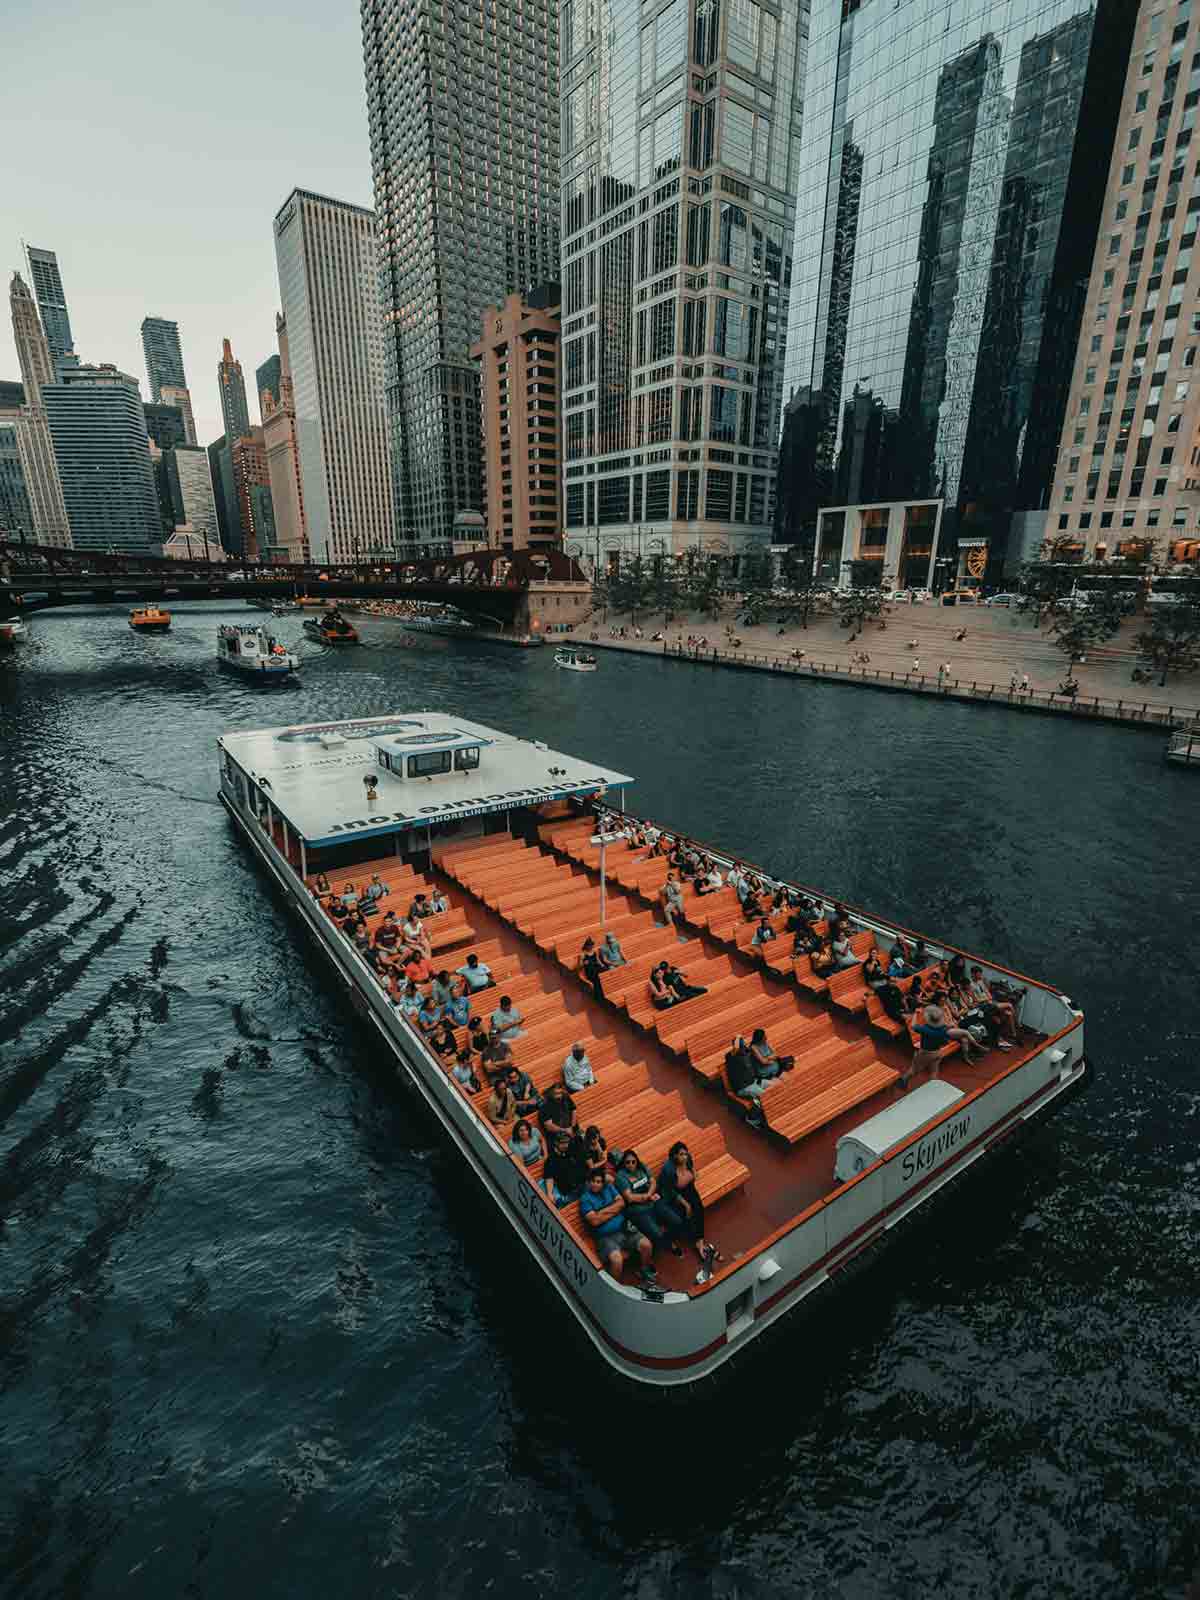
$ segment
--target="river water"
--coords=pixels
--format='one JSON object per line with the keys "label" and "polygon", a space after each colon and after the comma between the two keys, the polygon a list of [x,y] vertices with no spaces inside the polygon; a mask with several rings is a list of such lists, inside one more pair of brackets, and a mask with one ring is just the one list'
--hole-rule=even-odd
{"label": "river water", "polygon": [[[218,671],[214,627],[230,608],[194,606],[163,639],[134,638],[118,609],[46,614],[0,674],[0,1594],[15,1597],[325,1596],[826,1597],[1182,1597],[1197,1563],[1198,1156],[1195,774],[1166,768],[1158,736],[607,653],[594,677],[558,673],[544,653],[425,640],[403,649],[393,623],[366,624],[362,648],[334,654],[304,640],[302,684],[266,695]],[[325,985],[215,804],[214,738],[224,729],[425,708],[457,710],[639,775],[629,802],[771,867],[1060,984],[1086,1007],[1095,1086],[862,1282],[845,1306],[782,1337],[732,1385],[671,1411],[612,1396],[480,1205],[477,1191]]]}

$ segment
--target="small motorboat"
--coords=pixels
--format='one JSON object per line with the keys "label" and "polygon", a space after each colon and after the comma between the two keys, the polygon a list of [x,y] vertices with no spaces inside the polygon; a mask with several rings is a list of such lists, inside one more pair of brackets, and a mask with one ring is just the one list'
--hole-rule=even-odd
{"label": "small motorboat", "polygon": [[356,644],[360,642],[358,633],[351,623],[337,611],[328,611],[319,618],[306,618],[303,624],[305,631],[327,644]]}
{"label": "small motorboat", "polygon": [[0,647],[11,647],[27,639],[29,631],[25,622],[21,618],[13,616],[0,621]]}
{"label": "small motorboat", "polygon": [[297,670],[299,664],[296,656],[290,652],[262,626],[254,624],[221,624],[218,629],[217,652],[220,663],[264,681],[281,681],[289,679]]}
{"label": "small motorboat", "polygon": [[576,648],[564,646],[556,650],[553,658],[556,666],[568,670],[582,672],[593,672],[597,670],[597,661],[594,656]]}
{"label": "small motorboat", "polygon": [[133,630],[141,633],[164,632],[170,629],[172,619],[170,612],[156,606],[135,607],[129,614],[129,625]]}

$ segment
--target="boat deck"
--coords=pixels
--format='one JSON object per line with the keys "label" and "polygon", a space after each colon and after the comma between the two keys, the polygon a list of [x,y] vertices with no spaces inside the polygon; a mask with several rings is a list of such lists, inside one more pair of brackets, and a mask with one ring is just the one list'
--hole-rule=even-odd
{"label": "boat deck", "polygon": [[[685,899],[686,942],[653,909],[665,865],[620,845],[607,848],[607,925],[619,935],[629,963],[603,979],[604,1001],[575,971],[583,938],[602,932],[592,818],[544,821],[539,838],[529,843],[504,833],[434,844],[435,864],[422,875],[390,856],[330,873],[335,892],[349,879],[362,887],[376,871],[390,891],[386,907],[403,916],[415,892],[436,885],[446,893],[452,909],[429,922],[436,969],[457,967],[474,948],[498,979],[473,1010],[487,1018],[502,993],[511,993],[526,1022],[512,1045],[515,1060],[543,1090],[560,1076],[563,1059],[576,1039],[586,1041],[599,1083],[575,1096],[581,1126],[597,1122],[614,1148],[636,1147],[653,1171],[676,1137],[689,1141],[708,1215],[708,1237],[723,1253],[715,1280],[832,1191],[837,1138],[900,1098],[899,1075],[911,1067],[911,1042],[891,1036],[886,1018],[867,1016],[868,993],[850,972],[825,985],[775,947],[749,948],[747,930],[729,911],[730,894]],[[719,1067],[732,1036],[762,1024],[778,1054],[795,1054],[796,1066],[769,1087],[763,1102],[771,1132],[750,1127],[723,1085]],[[953,1053],[941,1063],[941,1077],[967,1093],[982,1088],[1036,1052],[1044,1037],[1024,1029],[1017,1049],[991,1052],[971,1067]],[[659,1013],[648,1005],[646,978],[651,963],[666,956],[677,963],[690,981],[707,985],[709,994]],[[661,1250],[656,1261],[661,1286],[696,1294],[694,1256],[679,1260]],[[596,1260],[575,1206],[559,1214]],[[859,954],[875,935],[862,933],[854,941]],[[482,1110],[488,1091],[472,1097]]]}

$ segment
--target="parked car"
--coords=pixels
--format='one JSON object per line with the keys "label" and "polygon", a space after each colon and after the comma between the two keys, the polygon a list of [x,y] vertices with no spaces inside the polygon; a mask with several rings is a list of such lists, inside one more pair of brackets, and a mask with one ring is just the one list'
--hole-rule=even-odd
{"label": "parked car", "polygon": [[1021,597],[1018,593],[1004,592],[989,597],[984,603],[989,606],[1010,607],[1019,604]]}

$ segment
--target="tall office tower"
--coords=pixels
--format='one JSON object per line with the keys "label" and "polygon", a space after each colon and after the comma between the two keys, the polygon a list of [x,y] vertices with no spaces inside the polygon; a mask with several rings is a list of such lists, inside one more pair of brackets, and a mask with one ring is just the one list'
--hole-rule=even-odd
{"label": "tall office tower", "polygon": [[220,541],[215,497],[207,452],[200,447],[178,445],[162,453],[166,481],[170,494],[173,525],[187,525],[195,538],[205,544],[212,543],[214,555]]}
{"label": "tall office tower", "polygon": [[557,0],[531,0],[522,7],[412,6],[408,0],[382,0],[362,8],[363,44],[379,244],[387,404],[397,522],[402,541],[450,543],[456,512],[481,507],[480,427],[477,376],[469,356],[485,305],[559,276],[559,29]]}
{"label": "tall office tower", "polygon": [[189,390],[185,387],[163,384],[160,393],[161,403],[177,408],[183,416],[186,441],[189,445],[197,444],[197,436]]}
{"label": "tall office tower", "polygon": [[244,552],[244,542],[237,490],[233,472],[232,450],[226,436],[222,436],[207,447],[212,482],[216,504],[219,536],[224,549],[229,555],[242,556]]}
{"label": "tall office tower", "polygon": [[263,411],[263,437],[270,485],[276,544],[285,554],[282,559],[293,562],[307,562],[310,556],[303,490],[300,473],[287,325],[284,317],[279,313],[276,318],[278,357],[277,391],[261,386],[260,395]]}
{"label": "tall office tower", "polygon": [[24,389],[21,383],[0,380],[0,538],[24,542],[37,542],[32,511],[27,491],[18,431],[24,399]]}
{"label": "tall office tower", "polygon": [[223,354],[217,370],[221,404],[226,439],[231,441],[245,434],[250,427],[241,363],[233,358],[230,340],[226,338],[223,342]]}
{"label": "tall office tower", "polygon": [[71,354],[58,362],[55,382],[45,387],[42,392],[74,545],[79,548],[145,551],[161,541],[161,520],[150,455],[149,439],[137,380],[111,365],[84,366]]}
{"label": "tall office tower", "polygon": [[184,418],[179,408],[173,405],[149,403],[143,403],[143,409],[149,438],[159,451],[165,451],[187,442]]}
{"label": "tall office tower", "polygon": [[156,403],[161,400],[163,385],[186,389],[187,385],[177,323],[163,318],[147,316],[141,324],[141,333],[151,398]]}
{"label": "tall office tower", "polygon": [[351,204],[295,189],[275,217],[276,254],[283,314],[286,324],[300,468],[309,541],[315,561],[336,561],[389,552],[395,545],[387,424],[385,411],[375,223],[372,213]]}
{"label": "tall office tower", "polygon": [[813,0],[785,374],[789,394],[777,526],[792,540],[812,539],[819,504],[843,506],[942,498],[941,547],[976,577],[1018,559],[1029,514],[1046,503],[1080,315],[1135,10],[1116,0],[1024,0],[979,14],[947,0],[917,0],[899,7],[845,0]]}
{"label": "tall office tower", "polygon": [[56,254],[52,251],[26,246],[26,259],[41,321],[53,366],[64,355],[73,351],[74,346],[66,300]]}
{"label": "tall office tower", "polygon": [[768,536],[775,473],[803,68],[810,0],[785,0],[777,10],[750,0],[690,6],[685,0],[645,8],[630,0],[601,0],[598,10],[573,4],[562,13],[563,396],[567,533],[594,529],[597,542],[641,549],[643,532],[655,535],[647,548],[661,552],[705,545],[736,547]]}
{"label": "tall office tower", "polygon": [[261,417],[263,413],[264,397],[269,392],[277,405],[279,400],[281,372],[280,357],[276,352],[256,369],[256,385]]}
{"label": "tall office tower", "polygon": [[1192,273],[1200,208],[1200,172],[1192,144],[1196,100],[1200,97],[1200,20],[1185,2],[1139,12],[1107,181],[1100,237],[1095,251],[1048,511],[1041,534],[1061,558],[1110,557],[1193,559],[1200,528],[1200,472],[1196,467],[1200,411],[1200,316]]}
{"label": "tall office tower", "polygon": [[24,404],[14,425],[22,462],[25,485],[33,519],[35,542],[46,545],[71,546],[71,533],[43,399],[44,389],[54,378],[49,348],[31,293],[18,272],[14,273],[10,289],[10,307],[24,393]]}
{"label": "tall office tower", "polygon": [[253,427],[231,445],[232,469],[243,539],[242,553],[247,560],[267,561],[277,558],[274,517],[270,502],[270,483],[262,427]]}
{"label": "tall office tower", "polygon": [[502,305],[484,309],[482,336],[470,352],[479,363],[488,536],[490,546],[510,550],[556,546],[561,543],[560,444],[560,286],[553,282],[525,295],[511,294]]}

